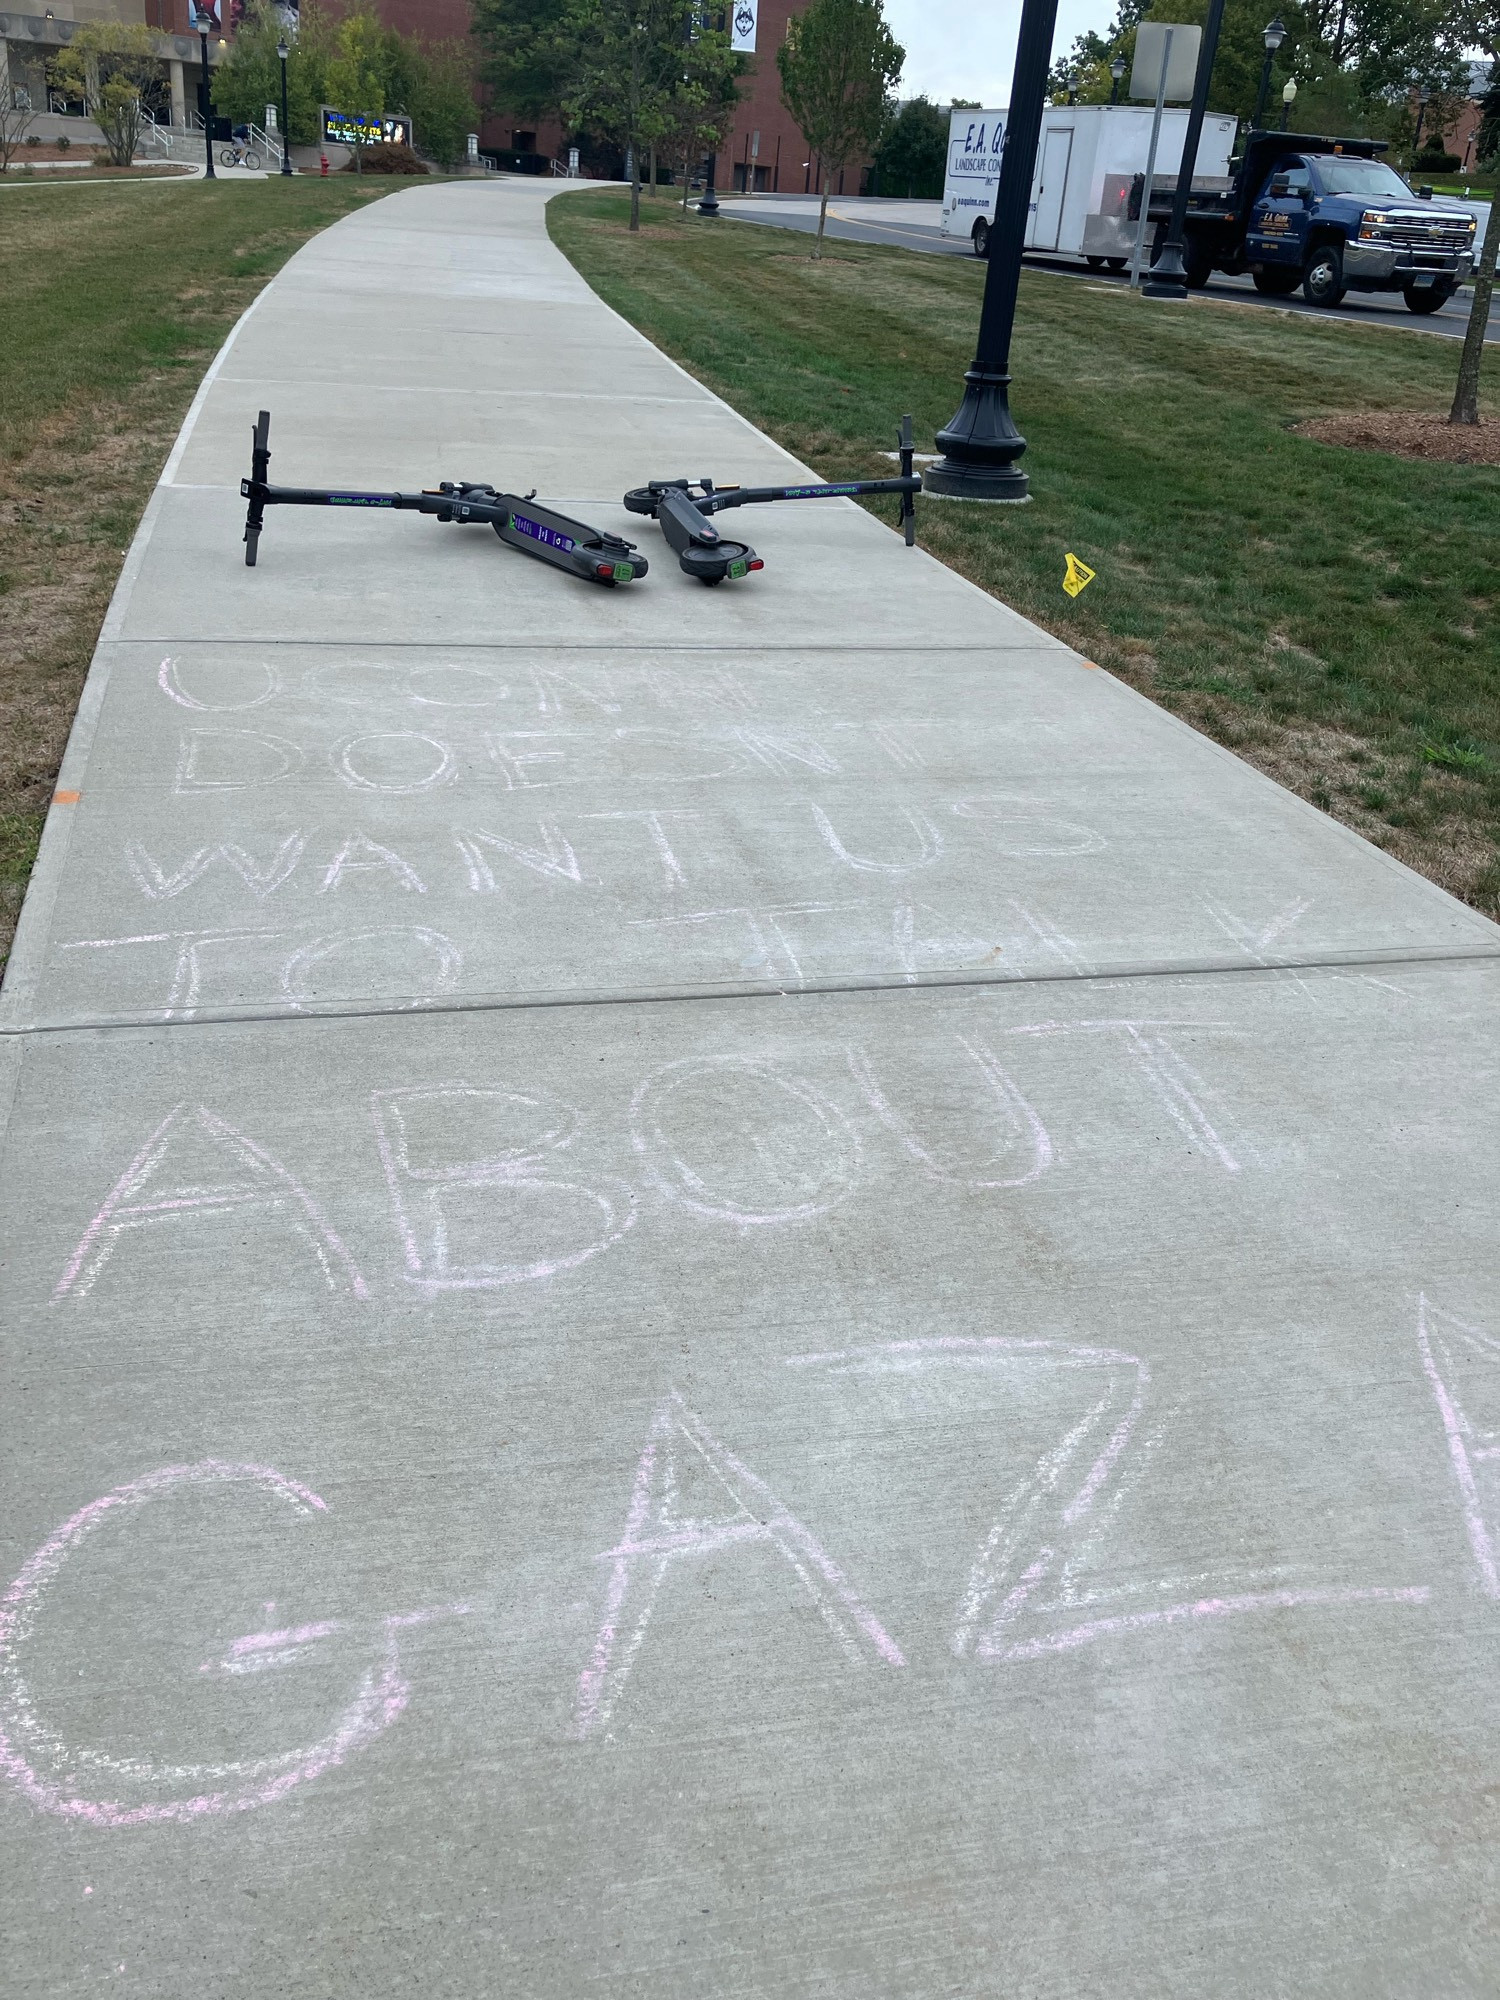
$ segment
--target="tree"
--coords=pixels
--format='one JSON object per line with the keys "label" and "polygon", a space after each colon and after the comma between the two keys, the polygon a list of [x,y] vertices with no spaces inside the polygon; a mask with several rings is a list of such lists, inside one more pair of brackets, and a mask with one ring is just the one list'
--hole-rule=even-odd
{"label": "tree", "polygon": [[[1253,108],[1265,55],[1263,33],[1270,12],[1279,11],[1289,30],[1273,66],[1272,105],[1285,81],[1294,77],[1299,87],[1295,113],[1300,129],[1411,140],[1413,118],[1405,107],[1414,88],[1438,94],[1458,87],[1463,73],[1462,42],[1450,0],[1294,0],[1273,10],[1265,0],[1226,0],[1208,107],[1247,119]],[[1205,20],[1208,0],[1153,0],[1141,18],[1198,24]],[[1134,25],[1121,43],[1121,52],[1133,57]]]}
{"label": "tree", "polygon": [[677,73],[665,105],[667,128],[659,142],[664,156],[682,169],[684,211],[688,204],[693,166],[709,152],[719,150],[726,138],[738,101],[737,79],[745,67],[744,58],[731,51],[728,31],[706,30],[699,30],[678,54]]}
{"label": "tree", "polygon": [[692,69],[693,44],[719,32],[696,28],[698,0],[578,0],[572,18],[577,50],[574,78],[563,101],[564,114],[573,125],[590,127],[623,149],[631,168],[630,231],[638,230],[642,156],[671,138],[678,127],[679,96]]}
{"label": "tree", "polygon": [[813,259],[822,256],[830,175],[875,146],[887,118],[890,97],[904,65],[905,52],[892,35],[884,19],[881,0],[814,0],[804,13],[789,20],[786,39],[776,51],[783,101],[820,163],[820,210]]}
{"label": "tree", "polygon": [[[280,9],[269,0],[248,0],[226,60],[213,72],[212,99],[215,109],[233,123],[257,123],[264,118],[267,105],[280,105],[281,76],[276,47],[285,30]],[[318,110],[322,99],[324,64],[305,10],[299,34],[290,43],[287,67],[288,143],[311,145],[320,139]]]}
{"label": "tree", "polygon": [[[1455,424],[1478,425],[1480,371],[1487,330],[1500,237],[1500,200],[1492,205],[1474,279],[1471,309],[1449,421]],[[1500,0],[1469,0],[1459,19],[1458,28],[1470,46],[1482,49],[1491,59],[1485,104],[1487,116],[1496,99],[1496,86],[1500,79]]]}
{"label": "tree", "polygon": [[881,193],[931,199],[942,197],[947,161],[948,121],[943,112],[920,95],[903,104],[882,134],[873,159]]}
{"label": "tree", "polygon": [[580,56],[578,23],[575,11],[555,0],[472,0],[474,34],[487,55],[483,73],[497,106],[525,119],[538,119],[559,111],[577,83]]}
{"label": "tree", "polygon": [[1491,166],[1500,156],[1500,60],[1491,63],[1486,91],[1480,101],[1480,122],[1476,136],[1475,156],[1481,166]]}
{"label": "tree", "polygon": [[[336,52],[326,69],[325,84],[332,105],[345,113],[375,120],[385,111],[384,62],[384,32],[374,14],[356,12],[347,16],[337,27]],[[355,167],[359,172],[361,147],[354,147]]]}
{"label": "tree", "polygon": [[142,24],[101,21],[83,23],[49,64],[49,80],[67,96],[82,98],[104,137],[112,165],[122,167],[131,165],[145,114],[144,93],[162,81],[165,67],[155,54],[155,36]]}
{"label": "tree", "polygon": [[29,91],[11,84],[8,69],[0,67],[0,172],[8,171],[14,155],[25,139],[36,114],[32,106]]}
{"label": "tree", "polygon": [[443,166],[452,166],[464,157],[468,133],[478,127],[479,115],[475,99],[471,52],[459,41],[428,44],[389,30],[385,36],[384,91],[387,106],[410,114],[419,150]]}
{"label": "tree", "polygon": [[1480,422],[1479,403],[1480,369],[1488,324],[1500,237],[1500,201],[1492,206],[1475,274],[1470,314],[1461,356],[1454,400],[1448,421],[1453,424],[1476,425]]}
{"label": "tree", "polygon": [[1071,86],[1079,103],[1109,102],[1113,81],[1108,67],[1115,54],[1125,54],[1128,63],[1133,56],[1136,26],[1148,11],[1149,0],[1119,0],[1114,18],[1103,34],[1088,29],[1077,37],[1069,53],[1053,65],[1048,78],[1048,94],[1054,102],[1065,101]]}

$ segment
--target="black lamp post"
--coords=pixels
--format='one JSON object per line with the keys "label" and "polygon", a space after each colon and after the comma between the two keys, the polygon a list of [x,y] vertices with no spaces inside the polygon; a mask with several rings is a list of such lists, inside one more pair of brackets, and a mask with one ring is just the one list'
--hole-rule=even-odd
{"label": "black lamp post", "polygon": [[1112,80],[1111,96],[1109,101],[1112,105],[1118,103],[1120,87],[1127,68],[1125,56],[1117,54],[1110,63],[1110,72]]}
{"label": "black lamp post", "polygon": [[281,173],[289,178],[292,174],[289,153],[288,74],[287,65],[290,51],[286,39],[279,39],[276,51],[280,64],[282,130],[281,135],[282,156]]}
{"label": "black lamp post", "polygon": [[1420,148],[1423,126],[1430,99],[1430,92],[1424,88],[1420,93],[1417,118],[1414,131],[1413,144],[1413,154]]}
{"label": "black lamp post", "polygon": [[[706,166],[706,184],[704,193],[697,206],[699,216],[713,218],[719,216],[720,208],[716,193],[717,151],[716,147],[709,155]],[[717,30],[723,27],[722,16],[715,15],[712,26]]]}
{"label": "black lamp post", "polygon": [[1141,288],[1143,297],[1180,300],[1187,297],[1186,270],[1184,251],[1186,213],[1224,9],[1224,0],[1210,0],[1202,41],[1166,243],[1158,260],[1153,264],[1149,279]]}
{"label": "black lamp post", "polygon": [[1079,79],[1077,71],[1071,68],[1066,72],[1066,104],[1071,106],[1076,104]]}
{"label": "black lamp post", "polygon": [[206,178],[216,178],[212,149],[209,56],[209,35],[214,26],[213,17],[206,9],[199,7],[194,15],[194,25],[200,37],[202,73],[200,88],[200,108],[204,126],[205,138]]}
{"label": "black lamp post", "polygon": [[1289,79],[1282,91],[1282,97],[1283,109],[1280,129],[1284,131],[1288,130],[1291,110],[1297,94],[1297,85],[1294,79]]}
{"label": "black lamp post", "polygon": [[965,376],[965,391],[960,407],[935,440],[945,456],[924,471],[924,489],[936,494],[987,501],[1018,502],[1028,498],[1028,479],[1017,463],[1027,447],[1008,410],[1009,354],[1034,166],[1042,119],[1057,0],[1024,0],[1010,102],[1010,121],[1004,137],[995,219],[989,240],[987,272],[975,359]]}
{"label": "black lamp post", "polygon": [[1265,53],[1256,102],[1251,121],[1251,129],[1260,129],[1268,98],[1274,56],[1284,42],[1287,30],[1279,15],[1268,24],[1263,33]]}

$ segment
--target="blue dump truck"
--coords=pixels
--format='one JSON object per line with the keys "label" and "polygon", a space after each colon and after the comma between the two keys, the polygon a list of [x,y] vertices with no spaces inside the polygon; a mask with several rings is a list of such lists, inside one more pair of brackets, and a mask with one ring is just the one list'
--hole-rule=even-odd
{"label": "blue dump truck", "polygon": [[[1386,142],[1255,131],[1248,136],[1237,170],[1228,181],[1195,180],[1188,211],[1184,251],[1189,286],[1204,286],[1214,270],[1250,274],[1259,292],[1286,297],[1299,287],[1308,304],[1334,306],[1350,291],[1398,291],[1413,314],[1437,311],[1469,276],[1474,260],[1475,219],[1465,207],[1433,199],[1430,188],[1416,191],[1379,157]],[[1166,176],[1154,176],[1148,219],[1157,221],[1157,247],[1165,240],[1173,188]],[[1144,176],[1137,176],[1130,198],[1131,218],[1139,218]]]}

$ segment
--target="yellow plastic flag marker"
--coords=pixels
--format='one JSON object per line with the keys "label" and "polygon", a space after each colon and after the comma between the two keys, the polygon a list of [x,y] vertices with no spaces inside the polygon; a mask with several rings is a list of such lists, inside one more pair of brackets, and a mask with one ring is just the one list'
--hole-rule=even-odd
{"label": "yellow plastic flag marker", "polygon": [[1076,598],[1089,583],[1094,579],[1096,572],[1071,553],[1065,553],[1066,570],[1062,588],[1069,596]]}

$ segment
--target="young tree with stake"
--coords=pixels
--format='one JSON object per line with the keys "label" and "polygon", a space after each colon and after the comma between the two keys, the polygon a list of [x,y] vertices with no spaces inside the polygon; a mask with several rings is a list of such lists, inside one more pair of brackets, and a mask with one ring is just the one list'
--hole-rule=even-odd
{"label": "young tree with stake", "polygon": [[885,22],[881,0],[813,0],[804,14],[793,18],[777,55],[784,102],[821,165],[819,222],[812,258],[822,258],[830,176],[875,147],[887,121],[891,96],[904,64],[905,51],[895,40]]}
{"label": "young tree with stake", "polygon": [[[327,66],[325,84],[334,107],[348,114],[376,120],[385,110],[383,30],[373,14],[357,11],[341,21],[337,33],[337,52]],[[353,148],[356,174],[361,171],[362,144]]]}

